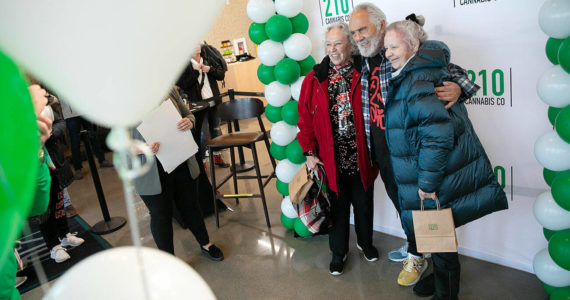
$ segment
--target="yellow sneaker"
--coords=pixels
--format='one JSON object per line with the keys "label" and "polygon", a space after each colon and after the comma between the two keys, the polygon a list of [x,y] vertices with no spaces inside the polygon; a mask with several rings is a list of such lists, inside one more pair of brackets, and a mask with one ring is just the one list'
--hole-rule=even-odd
{"label": "yellow sneaker", "polygon": [[428,261],[424,257],[420,256],[416,256],[409,253],[407,257],[403,262],[404,266],[398,277],[398,284],[402,286],[411,286],[417,283],[420,279],[422,275],[428,267]]}

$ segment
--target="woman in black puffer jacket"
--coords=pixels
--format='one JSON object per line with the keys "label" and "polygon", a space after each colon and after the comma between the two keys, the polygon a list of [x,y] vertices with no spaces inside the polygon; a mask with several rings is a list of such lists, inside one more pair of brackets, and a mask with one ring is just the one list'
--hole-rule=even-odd
{"label": "woman in black puffer jacket", "polygon": [[[438,199],[443,208],[451,208],[456,226],[460,226],[493,212],[508,208],[506,196],[496,179],[490,162],[471,124],[464,104],[458,103],[447,110],[435,94],[434,88],[440,85],[449,75],[447,68],[450,57],[449,50],[445,44],[435,41],[426,41],[427,37],[421,26],[411,21],[399,21],[388,26],[385,38],[386,56],[391,62],[395,71],[392,75],[388,99],[386,106],[386,135],[402,210],[402,223],[407,232],[414,232],[411,211],[420,209],[420,199]],[[434,270],[435,284],[435,299],[458,299],[460,266],[457,253],[433,253]],[[435,201],[427,201],[423,204],[429,209],[435,207]],[[417,288],[422,285],[429,285],[426,278],[418,283]]]}

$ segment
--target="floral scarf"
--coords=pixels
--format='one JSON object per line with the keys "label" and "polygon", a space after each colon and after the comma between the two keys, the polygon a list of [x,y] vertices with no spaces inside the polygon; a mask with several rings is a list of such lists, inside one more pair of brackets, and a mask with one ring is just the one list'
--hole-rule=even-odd
{"label": "floral scarf", "polygon": [[346,78],[353,68],[351,61],[341,66],[334,65],[331,61],[329,72],[329,91],[332,91],[331,96],[334,95],[338,109],[338,113],[339,129],[338,128],[339,135],[344,136],[348,135],[349,131],[354,129],[352,122],[349,122],[348,118],[352,113],[352,109],[350,101],[350,84]]}

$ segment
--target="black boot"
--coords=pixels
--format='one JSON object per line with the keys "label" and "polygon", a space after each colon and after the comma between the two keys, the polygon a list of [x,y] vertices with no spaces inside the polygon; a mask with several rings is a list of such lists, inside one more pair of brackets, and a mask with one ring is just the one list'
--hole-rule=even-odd
{"label": "black boot", "polygon": [[460,270],[452,271],[441,269],[434,267],[435,287],[435,291],[434,296],[431,300],[457,300],[458,298],[460,279]]}
{"label": "black boot", "polygon": [[433,296],[435,291],[435,280],[434,275],[433,273],[426,276],[419,281],[413,288],[413,290],[414,294],[420,297],[426,297]]}

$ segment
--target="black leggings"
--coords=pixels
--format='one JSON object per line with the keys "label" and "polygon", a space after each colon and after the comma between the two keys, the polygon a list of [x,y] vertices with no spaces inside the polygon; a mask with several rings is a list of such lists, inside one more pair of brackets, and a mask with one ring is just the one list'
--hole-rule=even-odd
{"label": "black leggings", "polygon": [[39,226],[48,250],[61,243],[58,240],[64,238],[69,231],[66,214],[64,209],[63,192],[59,187],[59,183],[54,172],[50,170],[50,175],[52,179],[50,187],[49,204],[48,203],[47,217],[46,221]]}
{"label": "black leggings", "polygon": [[174,254],[172,218],[173,206],[175,204],[187,226],[201,246],[205,245],[209,243],[209,238],[198,202],[197,187],[197,180],[192,179],[187,164],[183,163],[169,174],[165,172],[161,164],[157,161],[159,176],[161,181],[162,193],[157,195],[140,195],[150,212],[151,220],[151,231],[157,247],[161,250]]}

